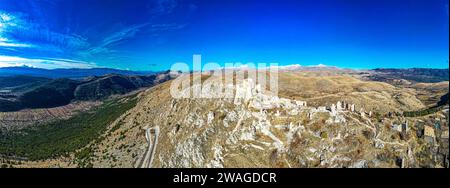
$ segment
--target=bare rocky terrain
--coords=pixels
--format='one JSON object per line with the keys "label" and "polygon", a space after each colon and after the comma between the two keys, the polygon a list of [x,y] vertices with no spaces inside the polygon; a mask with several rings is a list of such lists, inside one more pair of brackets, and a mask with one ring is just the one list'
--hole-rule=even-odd
{"label": "bare rocky terrain", "polygon": [[[100,141],[92,142],[87,146],[89,153],[87,157],[80,159],[73,155],[52,160],[63,160],[58,167],[70,167],[77,166],[80,160],[92,167],[141,167],[140,163],[144,159],[150,160],[150,167],[349,167],[363,168],[368,167],[443,167],[448,165],[448,145],[442,144],[448,141],[448,104],[437,112],[416,117],[404,117],[401,112],[421,110],[427,107],[427,100],[419,99],[427,87],[417,84],[407,87],[363,79],[358,74],[329,72],[325,74],[296,71],[287,71],[279,74],[279,97],[261,91],[260,86],[250,78],[237,83],[233,97],[218,99],[173,99],[169,93],[171,81],[158,85],[139,93],[136,106],[123,114],[110,125]],[[219,78],[205,74],[203,84],[207,86],[202,92],[206,95],[215,95]],[[36,167],[54,164],[44,160],[40,163],[31,163],[23,162],[16,167],[32,166]],[[449,91],[443,84],[436,84],[439,91]],[[430,127],[434,135],[425,132]],[[149,148],[154,148],[154,153],[149,154]],[[440,125],[439,129],[434,127],[438,121]],[[148,132],[149,128],[158,131]]]}

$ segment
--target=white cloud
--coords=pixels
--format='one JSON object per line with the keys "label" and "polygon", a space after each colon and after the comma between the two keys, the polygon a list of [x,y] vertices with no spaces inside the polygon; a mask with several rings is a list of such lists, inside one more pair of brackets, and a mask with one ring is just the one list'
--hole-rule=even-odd
{"label": "white cloud", "polygon": [[275,66],[271,66],[271,68],[286,69],[295,69],[303,67],[299,64],[292,64],[290,65]]}
{"label": "white cloud", "polygon": [[[17,18],[13,16],[4,12],[0,12],[0,32],[4,31],[5,30],[9,27],[13,27],[18,25],[17,24],[16,22],[21,22],[21,20],[15,19]],[[1,37],[1,32],[0,34]]]}
{"label": "white cloud", "polygon": [[135,25],[121,30],[112,34],[104,39],[102,45],[101,43],[101,47],[105,47],[129,38],[134,37],[137,32],[142,28],[150,24],[146,23],[145,23],[143,24]]}
{"label": "white cloud", "polygon": [[320,64],[316,65],[311,65],[307,67],[323,68],[326,68],[329,67],[327,68],[334,67],[336,66],[332,66],[323,64]]}
{"label": "white cloud", "polygon": [[11,16],[5,13],[1,13],[0,16],[0,18],[4,21],[10,21],[12,19]]}
{"label": "white cloud", "polygon": [[6,63],[0,62],[0,68],[5,67],[17,67],[26,66],[31,67],[33,66],[25,64],[17,63]]}
{"label": "white cloud", "polygon": [[[78,49],[87,49],[90,45],[86,39],[80,36],[72,34],[59,33],[51,30],[48,28],[32,20],[27,19],[23,13],[9,13],[0,11],[0,47],[11,47],[22,48],[26,47],[30,48],[32,47],[38,50],[60,51]],[[36,40],[41,41],[39,45],[32,45],[22,41],[24,39],[30,41]],[[42,48],[41,45],[50,46],[47,48]],[[21,38],[19,41],[17,37]]]}
{"label": "white cloud", "polygon": [[116,32],[110,34],[103,39],[100,43],[96,45],[92,45],[88,50],[77,53],[82,57],[89,58],[94,57],[97,55],[108,55],[108,57],[113,57],[112,54],[118,52],[117,50],[114,50],[114,47],[126,41],[135,37],[137,33],[142,32],[147,33],[149,32],[154,34],[162,32],[177,30],[184,28],[188,24],[159,24],[141,23],[143,24],[138,24],[122,28],[122,29]]}
{"label": "white cloud", "polygon": [[24,66],[28,66],[32,67],[49,69],[62,68],[93,68],[98,66],[94,63],[67,59],[57,59],[49,58],[51,59],[30,58],[26,58],[14,56],[4,56],[0,55],[0,67],[7,67]]}
{"label": "white cloud", "polygon": [[320,64],[311,66],[312,67],[328,67],[328,66],[323,64]]}
{"label": "white cloud", "polygon": [[25,48],[34,47],[34,45],[29,44],[19,43],[13,42],[11,41],[6,38],[4,38],[0,37],[0,47],[12,47]]}

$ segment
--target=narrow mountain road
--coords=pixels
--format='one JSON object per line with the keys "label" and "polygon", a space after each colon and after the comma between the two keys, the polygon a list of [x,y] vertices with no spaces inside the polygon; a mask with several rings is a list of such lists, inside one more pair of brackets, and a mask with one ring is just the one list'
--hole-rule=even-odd
{"label": "narrow mountain road", "polygon": [[154,139],[152,147],[150,151],[151,155],[150,156],[148,167],[148,168],[152,168],[152,162],[154,158],[154,156],[158,142],[159,132],[159,126],[157,126],[153,128],[154,134]]}
{"label": "narrow mountain road", "polygon": [[[146,139],[148,143],[148,145],[143,157],[140,162],[138,166],[140,168],[151,168],[152,163],[156,149],[158,143],[159,133],[159,126],[156,126],[152,128],[147,128],[145,129],[146,135]],[[153,133],[153,141],[152,138],[152,131]]]}

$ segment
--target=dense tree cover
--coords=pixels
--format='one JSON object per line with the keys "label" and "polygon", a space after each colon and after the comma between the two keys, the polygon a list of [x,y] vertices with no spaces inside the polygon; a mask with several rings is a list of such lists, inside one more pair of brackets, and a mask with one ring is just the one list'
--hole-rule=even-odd
{"label": "dense tree cover", "polygon": [[[92,141],[99,138],[106,130],[109,124],[111,123],[121,115],[136,105],[137,99],[138,98],[134,97],[122,102],[118,99],[107,101],[101,106],[86,112],[81,113],[66,120],[60,120],[46,124],[27,129],[20,132],[9,132],[0,134],[0,155],[21,158],[26,158],[30,160],[38,160],[51,158],[71,153],[85,146]],[[76,155],[84,156],[87,155],[85,151]]]}
{"label": "dense tree cover", "polygon": [[438,101],[438,106],[443,106],[441,105],[449,104],[449,93],[446,94],[442,96],[441,97],[439,103]]}
{"label": "dense tree cover", "polygon": [[101,78],[95,79],[89,82],[79,85],[75,91],[74,95],[76,100],[100,100],[115,94],[123,94],[137,89],[143,87],[153,86],[155,81],[156,77],[155,75],[145,76],[132,76],[112,75],[108,75]]}
{"label": "dense tree cover", "polygon": [[436,106],[434,107],[433,107],[421,110],[415,111],[404,112],[403,115],[403,116],[408,117],[414,117],[423,116],[435,113],[443,109],[443,106]]}
{"label": "dense tree cover", "polygon": [[[27,108],[48,108],[66,105],[75,100],[85,101],[86,100],[104,100],[113,95],[119,95],[127,93],[143,87],[148,87],[169,80],[169,75],[163,78],[156,75],[140,76],[131,76],[110,74],[102,76],[95,76],[81,80],[75,80],[63,78],[59,79],[50,79],[20,76],[10,77],[0,77],[0,90],[8,90],[7,97],[4,94],[0,95],[0,112],[7,111],[15,111]],[[3,83],[8,81],[9,84]]]}
{"label": "dense tree cover", "polygon": [[51,80],[47,78],[38,77],[26,76],[19,75],[21,76],[17,76],[5,77],[0,76],[0,88],[11,87],[21,86],[24,85],[28,85],[32,83],[45,83]]}
{"label": "dense tree cover", "polygon": [[44,108],[55,107],[64,105],[69,104],[74,97],[74,91],[80,82],[72,80],[66,79],[57,79],[33,90],[27,92],[20,96],[19,99],[22,105],[31,108]]}
{"label": "dense tree cover", "polygon": [[3,111],[16,111],[21,109],[22,108],[21,104],[15,101],[7,100],[9,99],[4,99],[0,98],[0,112]]}
{"label": "dense tree cover", "polygon": [[446,95],[441,96],[440,101],[438,101],[437,105],[429,108],[415,111],[404,112],[403,115],[406,117],[414,117],[423,116],[435,113],[442,110],[444,105],[449,104],[449,97],[448,99],[449,93],[445,94]]}

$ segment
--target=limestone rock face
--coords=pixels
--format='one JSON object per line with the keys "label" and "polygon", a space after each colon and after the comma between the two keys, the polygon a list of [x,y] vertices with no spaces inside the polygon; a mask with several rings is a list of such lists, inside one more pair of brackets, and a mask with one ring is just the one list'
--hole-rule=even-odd
{"label": "limestone rock face", "polygon": [[[261,86],[250,79],[245,79],[235,85],[222,85],[233,91],[232,98],[195,98],[173,99],[167,92],[170,86],[170,82],[148,90],[141,95],[138,105],[124,116],[120,121],[125,123],[117,130],[118,134],[113,134],[102,142],[94,166],[104,167],[109,165],[112,161],[101,157],[105,155],[102,151],[115,151],[121,155],[114,164],[123,167],[133,166],[134,162],[142,157],[144,152],[141,146],[145,145],[145,139],[140,128],[146,125],[160,127],[160,135],[152,167],[159,167],[323,167],[354,167],[358,168],[373,167],[395,167],[391,159],[378,158],[381,156],[396,156],[406,152],[407,142],[394,138],[390,129],[372,116],[366,116],[364,110],[355,110],[358,106],[350,100],[337,100],[331,101],[325,105],[319,105],[294,98],[272,95],[268,92],[262,91]],[[208,86],[201,92],[206,96],[216,96],[220,90],[217,84],[205,82]],[[114,141],[121,131],[126,132],[126,139],[118,143]],[[122,143],[127,145],[126,149],[116,147]],[[194,85],[187,90],[203,87]],[[390,120],[385,120],[385,124],[393,122]]]}
{"label": "limestone rock face", "polygon": [[336,110],[341,111],[343,110],[342,104],[339,100],[336,105]]}
{"label": "limestone rock face", "polygon": [[367,161],[363,160],[360,160],[350,166],[350,168],[365,168],[369,167],[367,165]]}
{"label": "limestone rock face", "polygon": [[[418,140],[416,123],[430,124],[433,119],[428,117],[401,117],[394,112],[414,111],[426,107],[418,99],[414,88],[402,88],[384,83],[360,80],[354,75],[324,75],[316,76],[303,72],[283,72],[279,77],[279,94],[275,95],[265,90],[252,79],[239,80],[232,84],[221,83],[212,75],[203,75],[206,79],[181,91],[181,97],[174,97],[170,95],[172,81],[157,85],[139,93],[137,105],[112,122],[98,140],[87,146],[92,152],[90,158],[94,167],[137,167],[141,159],[148,157],[149,141],[154,144],[155,151],[151,156],[150,167],[207,167],[211,168],[232,167],[330,167],[334,168],[347,167],[361,168],[372,167],[400,167],[395,160],[402,159],[402,167],[412,167],[433,166],[436,162],[423,153],[423,148],[430,148],[428,143]],[[12,116],[0,113],[0,124],[11,119],[21,120],[21,116]],[[159,137],[147,136],[148,132],[143,131],[158,127]],[[47,118],[36,113],[26,118],[35,120]],[[448,119],[448,105],[445,113],[438,113],[436,117]],[[405,131],[398,125],[408,123],[410,131]],[[427,136],[434,133],[433,127],[427,126]],[[222,98],[223,89],[233,92]],[[47,111],[43,114],[59,115],[53,111]],[[69,162],[76,160],[71,156],[64,160]],[[435,140],[442,138],[441,134],[435,134]]]}

